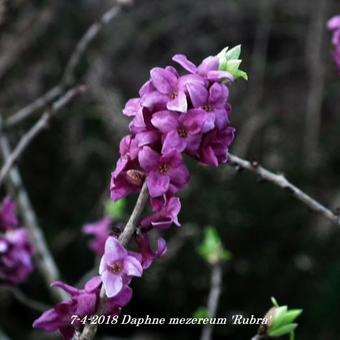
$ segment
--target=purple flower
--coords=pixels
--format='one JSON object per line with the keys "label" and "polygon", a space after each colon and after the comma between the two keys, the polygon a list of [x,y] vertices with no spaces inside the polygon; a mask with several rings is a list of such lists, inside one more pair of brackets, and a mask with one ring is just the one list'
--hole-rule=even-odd
{"label": "purple flower", "polygon": [[151,199],[153,214],[147,217],[143,220],[141,224],[144,231],[153,227],[161,230],[165,230],[169,228],[173,223],[178,226],[180,226],[178,219],[178,215],[181,208],[181,204],[179,198],[171,195],[164,195],[161,197]]}
{"label": "purple flower", "polygon": [[[142,104],[150,108],[150,99],[152,99],[152,105],[155,101],[160,102],[165,102],[168,109],[180,112],[187,112],[187,100],[184,86],[181,85],[180,79],[176,71],[172,68],[156,68],[152,69],[150,73],[152,84],[156,89],[159,93],[148,94],[142,98]],[[156,98],[152,98],[153,95]],[[144,99],[147,98],[148,100]]]}
{"label": "purple flower", "polygon": [[[80,320],[86,316],[89,317],[95,314],[98,307],[98,303],[100,298],[100,290],[102,282],[100,276],[96,276],[88,281],[85,285],[83,289],[78,289],[59,281],[53,283],[51,286],[62,289],[70,295],[70,300],[64,301],[58,304],[53,308],[45,312],[33,323],[33,327],[43,329],[48,332],[54,332],[59,330],[66,340],[72,339],[75,331],[80,331],[84,326]],[[117,296],[108,300],[105,307],[102,311],[103,315],[118,315],[123,307],[131,301],[132,292],[129,287],[125,286]],[[72,322],[71,315],[76,315],[79,317]]]}
{"label": "purple flower", "polygon": [[203,139],[200,151],[200,161],[205,164],[212,166],[216,166],[226,163],[228,158],[228,149],[234,139],[235,129],[231,127],[227,127],[227,128],[223,130],[219,130],[215,129],[206,134]]}
{"label": "purple flower", "polygon": [[336,15],[338,16],[335,16],[328,20],[327,25],[328,30],[333,31],[335,31],[340,30],[340,15]]}
{"label": "purple flower", "polygon": [[201,133],[206,117],[205,112],[201,110],[196,110],[192,109],[185,113],[180,115],[174,112],[168,111],[164,111],[156,112],[151,120],[152,124],[162,132],[165,136],[163,143],[162,150],[163,155],[174,149],[181,153],[185,150],[192,151],[196,151],[199,147],[201,139]]}
{"label": "purple flower", "polygon": [[0,280],[12,285],[17,285],[25,281],[29,275],[33,271],[32,254],[32,248],[29,241],[28,235],[26,230],[22,228],[18,228],[18,229],[6,231],[0,238]]}
{"label": "purple flower", "polygon": [[228,115],[231,110],[230,106],[227,102],[229,97],[229,90],[225,85],[214,82],[209,89],[199,84],[192,83],[188,85],[188,89],[190,97],[194,107],[203,109],[209,116],[210,114],[211,119],[207,121],[206,127],[204,132],[211,130],[215,126],[219,129],[225,128],[229,123],[229,119]]}
{"label": "purple flower", "polygon": [[165,69],[161,68],[155,68],[150,71],[151,79],[151,83],[147,85],[147,90],[143,89],[141,101],[142,106],[152,110],[154,112],[166,109],[179,112],[187,112],[188,104],[186,93],[188,84],[193,83],[203,83],[203,81],[200,77],[193,75],[187,75],[179,77],[177,71],[172,67],[167,66]]}
{"label": "purple flower", "polygon": [[168,191],[175,192],[183,188],[185,184],[189,181],[190,176],[188,170],[184,164],[181,155],[177,150],[173,150],[163,155],[161,155],[146,145],[139,153],[139,161],[141,166],[147,173],[146,181],[148,188],[151,197],[157,197],[163,195]]}
{"label": "purple flower", "polygon": [[106,294],[109,298],[114,297],[122,290],[125,284],[129,282],[132,276],[142,277],[143,269],[140,262],[134,256],[130,255],[117,239],[111,236],[107,240],[105,246],[105,251],[100,263],[99,272],[101,276],[103,284]]}
{"label": "purple flower", "polygon": [[327,23],[327,26],[328,30],[332,32],[332,43],[334,47],[333,56],[336,65],[340,73],[340,15],[332,17]]}
{"label": "purple flower", "polygon": [[111,194],[111,200],[116,201],[125,197],[134,192],[139,192],[142,186],[144,179],[144,173],[140,170],[139,165],[137,162],[130,161],[127,156],[122,156],[124,157],[119,158],[116,165],[116,168],[113,173],[112,171],[110,188]]}
{"label": "purple flower", "polygon": [[16,206],[14,201],[13,201],[8,197],[6,197],[3,201],[0,207],[0,231],[5,231],[9,229],[13,229],[17,227],[18,225],[18,221],[16,215]]}
{"label": "purple flower", "polygon": [[143,269],[146,269],[150,267],[155,260],[165,255],[167,248],[165,240],[163,238],[159,238],[157,242],[157,250],[155,251],[152,250],[148,236],[146,233],[142,233],[138,235],[137,234],[136,240],[140,250],[142,258],[142,265]]}
{"label": "purple flower", "polygon": [[223,80],[232,81],[234,77],[228,72],[219,70],[219,60],[217,56],[211,56],[206,58],[198,67],[193,63],[187,59],[186,55],[176,55],[171,59],[180,65],[186,70],[191,73],[199,75],[211,81],[225,81]]}
{"label": "purple flower", "polygon": [[97,222],[89,224],[86,224],[83,228],[83,232],[86,234],[95,236],[94,237],[94,238],[90,243],[90,249],[97,255],[102,256],[104,252],[105,244],[106,241],[110,234],[112,224],[112,220],[110,218],[106,217]]}

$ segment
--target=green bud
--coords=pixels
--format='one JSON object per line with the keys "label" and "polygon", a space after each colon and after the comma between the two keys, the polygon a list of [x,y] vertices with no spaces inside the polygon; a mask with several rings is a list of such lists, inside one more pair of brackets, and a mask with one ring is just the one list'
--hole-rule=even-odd
{"label": "green bud", "polygon": [[209,315],[208,311],[206,307],[199,307],[193,314],[193,318],[201,319],[202,318],[208,318],[209,316]]}
{"label": "green bud", "polygon": [[230,260],[232,254],[228,250],[224,249],[222,242],[219,235],[218,235],[217,231],[214,227],[208,226],[205,230],[205,235],[204,239],[202,243],[198,249],[198,252],[208,263],[213,264],[224,261]]}
{"label": "green bud", "polygon": [[239,59],[241,52],[241,45],[238,45],[236,46],[228,51],[227,50],[225,55],[227,59],[228,60],[232,60]]}
{"label": "green bud", "polygon": [[223,71],[229,72],[234,78],[235,79],[244,78],[242,79],[248,80],[248,76],[247,73],[239,69],[240,65],[242,61],[243,60],[239,59],[241,52],[241,45],[239,45],[229,50],[228,47],[225,48],[217,55],[219,59],[219,69]]}
{"label": "green bud", "polygon": [[279,306],[275,298],[272,297],[271,300],[274,306],[266,313],[265,317],[268,321],[268,326],[267,335],[271,337],[279,337],[285,335],[290,335],[292,340],[294,338],[294,331],[298,324],[294,322],[298,316],[302,313],[302,309],[293,309],[289,310],[287,306]]}
{"label": "green bud", "polygon": [[112,200],[107,200],[107,201],[105,205],[105,215],[113,219],[119,219],[123,217],[126,205],[126,201],[124,200],[120,200],[116,202],[110,201]]}

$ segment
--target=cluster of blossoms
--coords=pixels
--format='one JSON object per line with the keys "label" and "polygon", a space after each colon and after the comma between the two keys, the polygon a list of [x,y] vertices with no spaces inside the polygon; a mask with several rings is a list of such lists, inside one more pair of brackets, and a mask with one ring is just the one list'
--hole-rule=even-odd
{"label": "cluster of blossoms", "polygon": [[339,72],[340,72],[340,15],[339,15],[330,19],[327,24],[327,28],[331,31],[333,35],[332,38],[332,43],[334,47],[333,56],[335,62]]}
{"label": "cluster of blossoms", "polygon": [[[102,256],[99,271],[100,275],[92,278],[86,283],[82,289],[76,288],[59,281],[51,283],[51,287],[63,289],[71,298],[58,304],[53,308],[44,312],[33,324],[33,328],[41,328],[48,332],[54,332],[59,330],[66,340],[71,339],[77,331],[81,331],[85,323],[83,318],[89,318],[98,312],[101,288],[103,284],[108,298],[105,302],[105,306],[100,309],[101,315],[108,315],[112,316],[119,315],[122,308],[128,304],[132,297],[132,289],[129,287],[132,277],[140,277],[145,269],[146,269],[158,258],[164,255],[166,251],[166,243],[161,237],[158,241],[158,248],[156,252],[152,250],[149,239],[145,234],[137,235],[136,240],[140,250],[139,253],[127,251],[114,236],[110,236],[113,221],[109,218],[105,218],[97,222],[85,225],[83,231],[87,234],[93,235],[94,239],[90,243],[91,250],[98,256]],[[73,320],[72,319],[76,314],[77,318]]]}
{"label": "cluster of blossoms", "polygon": [[20,227],[16,215],[16,207],[14,202],[9,198],[5,198],[0,207],[0,282],[12,285],[17,285],[25,281],[33,269],[32,256],[32,249],[27,232],[24,228]]}
{"label": "cluster of blossoms", "polygon": [[[84,325],[81,320],[85,317],[90,317],[96,313],[100,299],[100,293],[102,281],[100,276],[95,276],[86,283],[83,289],[78,289],[58,281],[53,283],[52,287],[60,288],[70,295],[70,299],[57,304],[54,308],[44,312],[33,324],[33,328],[41,328],[48,332],[60,331],[64,338],[68,340],[72,338],[76,331],[80,331]],[[102,312],[103,315],[118,315],[123,307],[128,304],[132,296],[132,291],[127,285],[113,298],[111,298],[106,301],[106,305]],[[76,315],[78,318],[72,321],[72,316]]]}
{"label": "cluster of blossoms", "polygon": [[124,198],[130,194],[140,192],[145,181],[151,201],[152,214],[142,220],[135,237],[139,252],[128,251],[112,233],[112,219],[105,218],[98,222],[86,225],[83,229],[85,233],[94,236],[89,248],[100,257],[99,275],[87,282],[83,289],[77,289],[60,282],[53,283],[53,287],[63,288],[70,296],[70,300],[60,303],[52,309],[43,313],[34,323],[34,327],[44,329],[49,332],[59,329],[66,339],[70,339],[76,331],[80,331],[83,326],[82,322],[70,323],[71,315],[78,315],[80,321],[85,316],[89,317],[97,312],[102,286],[107,298],[104,309],[101,305],[100,312],[106,315],[117,315],[120,311],[131,299],[132,291],[129,285],[133,277],[142,277],[143,271],[151,266],[154,261],[166,253],[166,242],[159,237],[157,251],[153,250],[147,233],[154,228],[161,230],[168,229],[172,224],[179,225],[178,216],[181,206],[178,194],[188,183],[190,175],[182,156],[186,154],[206,165],[217,166],[227,162],[228,149],[234,138],[235,129],[230,126],[229,84],[235,79],[241,77],[246,78],[246,74],[239,69],[240,46],[230,50],[225,49],[217,56],[206,58],[198,67],[182,55],[177,55],[172,59],[188,72],[181,76],[174,67],[155,68],[150,71],[151,78],[142,87],[139,92],[140,97],[128,101],[123,111],[125,115],[132,118],[129,128],[131,133],[122,139],[119,150],[120,156],[111,180],[111,197],[114,202]]}
{"label": "cluster of blossoms", "polygon": [[145,179],[151,200],[153,214],[141,222],[144,230],[155,228],[167,229],[174,223],[179,225],[177,217],[181,207],[177,193],[183,189],[190,179],[190,175],[182,156],[186,154],[204,164],[212,166],[216,166],[227,162],[228,149],[234,138],[235,129],[230,126],[231,107],[229,103],[229,90],[228,86],[235,78],[246,77],[244,72],[238,69],[241,62],[238,58],[240,54],[240,46],[229,51],[225,49],[217,56],[208,57],[197,67],[183,55],[175,55],[172,60],[180,65],[187,73],[183,75],[179,75],[178,71],[172,66],[151,69],[150,78],[142,87],[139,92],[139,97],[128,101],[123,111],[125,115],[132,118],[129,128],[131,133],[122,139],[120,146],[120,156],[111,180],[111,198],[115,201],[123,198],[132,193],[140,191]]}

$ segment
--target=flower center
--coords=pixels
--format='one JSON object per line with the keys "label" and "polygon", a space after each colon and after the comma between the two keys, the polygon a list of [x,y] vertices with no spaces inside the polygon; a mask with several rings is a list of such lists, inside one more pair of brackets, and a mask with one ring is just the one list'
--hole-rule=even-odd
{"label": "flower center", "polygon": [[167,173],[169,169],[168,165],[164,164],[159,166],[159,170],[160,174],[164,175],[165,174]]}
{"label": "flower center", "polygon": [[212,112],[214,110],[214,106],[211,104],[209,103],[205,105],[204,104],[203,109],[207,112]]}
{"label": "flower center", "polygon": [[134,169],[131,169],[126,172],[126,178],[131,184],[138,185],[142,185],[145,177],[145,175],[142,171]]}
{"label": "flower center", "polygon": [[188,134],[185,128],[181,127],[177,129],[178,135],[182,138],[187,138]]}
{"label": "flower center", "polygon": [[179,94],[175,91],[171,93],[170,98],[172,100],[174,100],[178,95]]}
{"label": "flower center", "polygon": [[116,274],[117,274],[123,271],[123,267],[122,263],[118,262],[116,263],[111,266],[110,267],[111,272],[115,273]]}

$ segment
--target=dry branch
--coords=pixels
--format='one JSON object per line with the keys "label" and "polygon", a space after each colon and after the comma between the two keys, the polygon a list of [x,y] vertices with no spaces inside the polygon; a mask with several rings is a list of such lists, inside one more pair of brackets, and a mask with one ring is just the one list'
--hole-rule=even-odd
{"label": "dry branch", "polygon": [[[144,182],[143,186],[139,195],[135,206],[125,227],[119,238],[120,243],[124,246],[127,246],[135,231],[138,225],[139,220],[147,202],[148,198],[148,192],[146,182]],[[81,334],[76,334],[73,339],[76,340],[92,340],[96,333],[97,329],[97,325],[89,323],[85,325],[85,326]],[[98,315],[100,315],[105,307],[106,297],[103,285],[100,294],[100,300],[97,312]]]}
{"label": "dry branch", "polygon": [[283,174],[276,174],[266,169],[261,166],[256,162],[250,162],[229,153],[229,164],[238,168],[247,170],[259,176],[260,179],[270,182],[286,190],[291,193],[294,197],[306,205],[307,207],[316,212],[319,213],[334,223],[340,226],[340,217],[329,209],[305,193],[289,181],[286,178]]}
{"label": "dry branch", "polygon": [[51,108],[44,113],[41,117],[21,138],[17,145],[11,153],[7,158],[3,166],[0,171],[0,187],[13,165],[20,156],[29,145],[40,132],[47,127],[50,120],[55,115],[75,97],[75,96],[84,91],[84,86],[79,86],[73,88],[68,91],[60,98],[56,102],[52,104]]}

